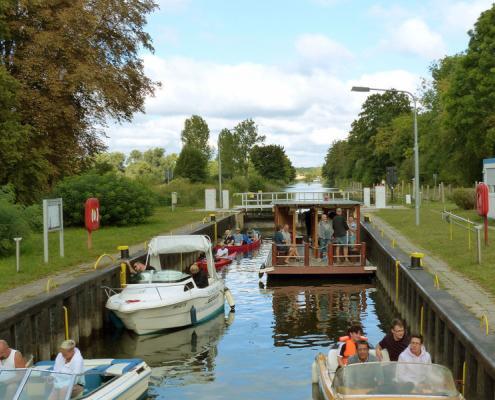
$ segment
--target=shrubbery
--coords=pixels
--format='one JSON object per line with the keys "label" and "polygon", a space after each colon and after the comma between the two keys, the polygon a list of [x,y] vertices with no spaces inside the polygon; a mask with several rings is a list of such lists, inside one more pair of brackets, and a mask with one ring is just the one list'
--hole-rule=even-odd
{"label": "shrubbery", "polygon": [[100,225],[129,225],[142,223],[146,217],[152,215],[153,207],[157,201],[157,196],[145,186],[128,178],[111,173],[100,175],[93,173],[69,177],[58,183],[54,191],[54,196],[63,198],[64,206],[64,220],[66,225],[84,225],[84,204],[87,198],[94,197],[98,198],[100,203]]}
{"label": "shrubbery", "polygon": [[27,238],[31,231],[29,222],[32,217],[35,220],[40,218],[40,215],[35,213],[32,207],[27,208],[14,204],[15,195],[12,187],[6,186],[0,188],[0,256],[11,254],[15,249],[15,243],[13,239],[15,237]]}
{"label": "shrubbery", "polygon": [[204,190],[208,188],[214,188],[217,186],[209,184],[191,183],[187,178],[176,178],[168,184],[159,185],[155,189],[159,199],[160,204],[166,206],[171,206],[171,192],[177,192],[178,196],[178,205],[181,206],[200,207],[204,207]]}
{"label": "shrubbery", "polygon": [[476,195],[474,189],[466,188],[454,189],[451,196],[452,201],[460,208],[466,210],[471,210],[475,208],[476,204]]}

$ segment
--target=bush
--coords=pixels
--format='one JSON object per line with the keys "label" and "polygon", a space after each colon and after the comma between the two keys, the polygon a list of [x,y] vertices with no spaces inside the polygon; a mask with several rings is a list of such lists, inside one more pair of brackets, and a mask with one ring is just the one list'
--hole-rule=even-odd
{"label": "bush", "polygon": [[178,206],[197,207],[204,207],[204,190],[208,188],[216,188],[216,186],[212,184],[192,183],[186,178],[176,178],[168,184],[159,185],[155,188],[155,192],[157,193],[160,203],[167,206],[171,205],[171,192],[177,192],[178,200]]}
{"label": "bush", "polygon": [[113,225],[128,225],[142,223],[146,217],[152,214],[154,206],[157,202],[157,197],[153,192],[143,185],[128,178],[112,173],[101,175],[92,173],[66,178],[57,185],[54,191],[54,196],[63,198],[64,205],[64,220],[66,225],[84,225],[84,204],[87,198],[94,197],[98,198],[100,203],[100,224],[104,226]]}
{"label": "bush", "polygon": [[475,208],[476,204],[476,195],[474,189],[467,189],[456,189],[452,191],[451,200],[460,208],[466,210],[471,210]]}
{"label": "bush", "polygon": [[32,231],[37,232],[43,232],[43,215],[42,206],[38,204],[33,204],[33,205],[26,207],[23,212],[24,217],[29,226]]}
{"label": "bush", "polygon": [[28,237],[30,233],[30,228],[24,216],[24,210],[21,206],[13,204],[4,197],[0,196],[0,255],[3,256],[10,254],[15,250],[15,243],[13,240],[14,237],[21,237],[24,239]]}

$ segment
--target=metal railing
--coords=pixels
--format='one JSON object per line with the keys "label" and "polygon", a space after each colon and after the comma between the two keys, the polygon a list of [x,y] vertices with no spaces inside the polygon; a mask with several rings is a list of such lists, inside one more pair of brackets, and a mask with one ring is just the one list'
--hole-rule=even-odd
{"label": "metal railing", "polygon": [[240,206],[244,208],[265,208],[270,207],[277,202],[287,202],[291,201],[308,202],[336,200],[349,200],[352,193],[355,192],[348,191],[332,190],[334,191],[304,192],[252,192],[234,193],[235,198],[240,198]]}
{"label": "metal railing", "polygon": [[477,261],[481,265],[481,230],[483,229],[482,225],[474,223],[468,219],[459,216],[448,211],[444,210],[441,215],[443,220],[449,224],[449,232],[450,240],[453,240],[453,224],[467,230],[468,236],[467,234],[468,250],[471,250],[471,233],[474,233],[476,235]]}

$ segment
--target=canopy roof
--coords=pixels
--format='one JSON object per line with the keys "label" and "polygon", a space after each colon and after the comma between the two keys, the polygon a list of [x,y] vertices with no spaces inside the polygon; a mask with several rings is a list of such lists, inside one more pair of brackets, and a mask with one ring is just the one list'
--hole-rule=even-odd
{"label": "canopy roof", "polygon": [[305,199],[297,200],[274,200],[273,203],[274,206],[299,206],[303,207],[314,206],[339,207],[352,207],[359,206],[362,204],[359,202],[350,200],[342,199],[330,199],[326,200],[322,199],[312,200],[303,200]]}
{"label": "canopy roof", "polygon": [[198,251],[207,253],[211,247],[211,242],[207,236],[199,235],[175,235],[171,236],[158,236],[151,239],[148,248],[148,253],[151,255],[178,253],[184,253]]}

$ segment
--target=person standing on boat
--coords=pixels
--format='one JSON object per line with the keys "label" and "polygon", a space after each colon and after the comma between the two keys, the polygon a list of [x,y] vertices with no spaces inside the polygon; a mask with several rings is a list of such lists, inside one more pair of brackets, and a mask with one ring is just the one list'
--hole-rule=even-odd
{"label": "person standing on boat", "polygon": [[[78,396],[83,392],[85,382],[84,375],[84,361],[81,353],[77,347],[74,340],[66,340],[61,343],[59,350],[60,350],[55,360],[53,371],[65,374],[77,375],[72,390],[71,398],[74,398]],[[55,378],[53,391],[49,398],[51,400],[61,398],[59,399],[65,398],[65,389],[67,385],[66,379],[63,374]]]}
{"label": "person standing on boat", "polygon": [[348,243],[352,249],[354,246],[356,242],[356,238],[357,224],[352,215],[350,215],[348,219],[348,228],[349,226],[348,235]]}
{"label": "person standing on boat", "polygon": [[6,340],[0,340],[0,369],[9,369],[22,368],[26,368],[26,362],[23,357],[21,353],[17,350],[10,348]]}
{"label": "person standing on boat", "polygon": [[328,219],[327,215],[323,212],[318,228],[319,246],[321,250],[322,259],[326,262],[327,258],[328,250],[328,244],[331,243],[332,237],[334,233],[332,223]]}
{"label": "person standing on boat", "polygon": [[408,347],[410,340],[406,333],[405,327],[403,322],[399,319],[394,319],[392,322],[392,326],[391,330],[379,343],[376,347],[376,354],[378,359],[382,361],[383,357],[382,353],[382,349],[386,349],[389,355],[390,361],[397,361],[401,353]]}
{"label": "person standing on boat", "polygon": [[336,263],[342,262],[340,258],[340,248],[343,247],[343,251],[345,262],[349,262],[348,256],[347,237],[347,232],[349,229],[345,218],[342,214],[342,209],[337,207],[336,215],[333,219],[333,227],[335,239],[336,247]]}

